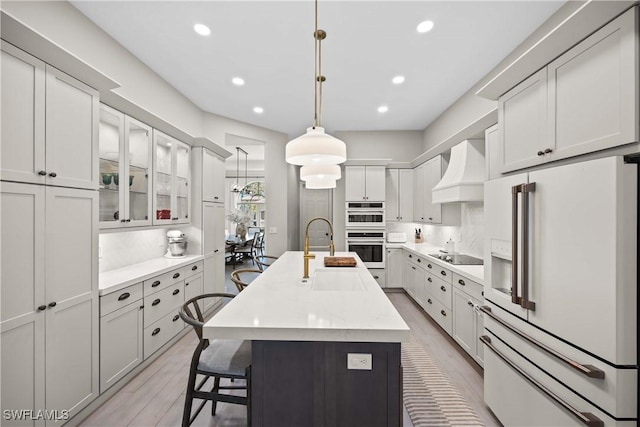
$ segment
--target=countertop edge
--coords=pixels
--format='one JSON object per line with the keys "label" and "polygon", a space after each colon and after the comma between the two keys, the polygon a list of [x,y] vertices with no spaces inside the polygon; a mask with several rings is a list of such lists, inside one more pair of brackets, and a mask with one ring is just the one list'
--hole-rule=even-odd
{"label": "countertop edge", "polygon": [[[182,267],[184,266],[204,259],[204,255],[189,255],[184,258],[156,258],[117,269],[99,273],[99,295],[102,296],[115,292],[148,279]],[[171,265],[167,265],[156,267],[155,264],[171,262]],[[122,280],[121,277],[129,275],[126,279]]]}
{"label": "countertop edge", "polygon": [[225,327],[215,327],[215,331],[210,328],[203,328],[203,337],[210,339],[236,339],[260,341],[298,341],[311,342],[315,341],[322,342],[372,342],[403,343],[410,341],[410,329],[402,330],[392,330],[370,329],[363,330],[353,329],[317,329],[319,330],[300,328],[247,328]]}
{"label": "countertop edge", "polygon": [[480,277],[474,274],[464,270],[458,266],[451,264],[429,255],[429,253],[441,248],[434,246],[429,246],[430,249],[426,249],[426,252],[411,247],[406,243],[386,243],[386,249],[402,249],[407,250],[417,255],[425,257],[436,264],[466,278],[479,283],[479,284],[484,286],[484,277]]}

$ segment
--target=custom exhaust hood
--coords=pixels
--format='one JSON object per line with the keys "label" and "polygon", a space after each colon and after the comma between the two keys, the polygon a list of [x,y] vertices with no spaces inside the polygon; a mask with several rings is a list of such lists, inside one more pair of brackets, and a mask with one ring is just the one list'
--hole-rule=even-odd
{"label": "custom exhaust hood", "polygon": [[483,201],[484,172],[485,168],[484,149],[484,140],[480,139],[472,139],[461,142],[452,148],[449,165],[444,175],[441,180],[432,190],[432,203],[439,203],[464,202],[471,201]]}

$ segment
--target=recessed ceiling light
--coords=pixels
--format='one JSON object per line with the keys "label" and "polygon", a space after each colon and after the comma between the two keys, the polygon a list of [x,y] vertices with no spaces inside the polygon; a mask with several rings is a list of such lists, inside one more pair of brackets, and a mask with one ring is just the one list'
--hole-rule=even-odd
{"label": "recessed ceiling light", "polygon": [[419,33],[424,33],[428,32],[433,29],[434,25],[435,24],[431,21],[427,20],[422,22],[418,24],[417,28],[416,28]]}
{"label": "recessed ceiling light", "polygon": [[405,81],[405,77],[400,75],[393,77],[392,82],[395,84],[401,84]]}
{"label": "recessed ceiling light", "polygon": [[211,31],[210,28],[203,24],[195,24],[193,28],[194,28],[194,31],[200,35],[205,36],[206,36],[210,35]]}
{"label": "recessed ceiling light", "polygon": [[386,113],[388,110],[388,106],[384,105],[383,105],[379,107],[378,107],[377,111],[380,113]]}
{"label": "recessed ceiling light", "polygon": [[265,110],[261,107],[257,106],[253,108],[253,111],[258,114],[262,114],[264,111]]}
{"label": "recessed ceiling light", "polygon": [[234,85],[241,86],[245,84],[245,80],[239,77],[234,77],[233,79],[232,77],[232,82]]}

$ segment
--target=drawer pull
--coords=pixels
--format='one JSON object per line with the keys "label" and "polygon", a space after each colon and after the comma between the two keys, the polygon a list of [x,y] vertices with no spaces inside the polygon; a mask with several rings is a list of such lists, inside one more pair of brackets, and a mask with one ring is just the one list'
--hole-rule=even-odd
{"label": "drawer pull", "polygon": [[188,281],[186,284],[185,282],[185,287],[189,285]]}
{"label": "drawer pull", "polygon": [[153,330],[151,334],[153,336],[157,335],[161,330],[160,328],[157,328]]}
{"label": "drawer pull", "polygon": [[433,282],[432,278],[430,277],[428,277],[427,280],[429,282]]}
{"label": "drawer pull", "polygon": [[414,270],[416,270],[416,267],[414,266],[410,267]]}
{"label": "drawer pull", "polygon": [[172,293],[172,295],[176,295],[179,294],[180,290],[179,289],[175,289]]}
{"label": "drawer pull", "polygon": [[410,258],[412,258],[412,255],[410,254],[407,256]]}
{"label": "drawer pull", "polygon": [[430,298],[426,301],[430,304],[432,304],[432,300]]}
{"label": "drawer pull", "polygon": [[573,360],[551,348],[539,341],[533,338],[516,328],[501,319],[494,314],[489,306],[481,306],[480,310],[495,321],[515,334],[526,340],[530,343],[536,346],[542,350],[590,378],[605,379],[605,372],[594,366],[590,365],[583,365]]}
{"label": "drawer pull", "polygon": [[48,173],[44,170],[40,170],[38,173],[38,175],[42,176],[46,176],[47,174]]}
{"label": "drawer pull", "polygon": [[38,307],[38,310],[41,311],[45,310],[47,307],[46,305],[42,305]]}
{"label": "drawer pull", "polygon": [[474,307],[472,306],[474,305],[472,301],[468,301],[467,303],[470,307]]}
{"label": "drawer pull", "polygon": [[440,311],[441,315],[443,315],[445,317],[447,316],[446,312],[443,310]]}
{"label": "drawer pull", "polygon": [[48,175],[53,178],[57,177],[57,173],[53,172],[49,173]]}
{"label": "drawer pull", "polygon": [[173,318],[172,321],[174,322],[178,320],[180,316],[176,314]]}
{"label": "drawer pull", "polygon": [[589,427],[600,427],[604,426],[604,422],[592,414],[587,412],[581,412],[563,400],[553,392],[537,381],[528,374],[521,368],[511,361],[502,353],[492,345],[490,336],[483,335],[479,339],[493,352],[508,365],[512,368],[526,380],[545,394],[550,398],[555,401],[572,415],[585,425]]}
{"label": "drawer pull", "polygon": [[158,280],[156,281],[154,281],[151,286],[154,287],[156,287],[160,285],[162,283]]}
{"label": "drawer pull", "polygon": [[540,151],[537,152],[538,157],[539,156],[543,156],[544,154],[544,152],[540,150]]}
{"label": "drawer pull", "polygon": [[47,305],[51,308],[55,307],[57,304],[57,302],[53,301],[55,302],[51,302]]}
{"label": "drawer pull", "polygon": [[421,259],[419,257],[417,260],[418,263],[421,263]]}
{"label": "drawer pull", "polygon": [[372,277],[377,280],[379,279],[379,276],[375,275]]}
{"label": "drawer pull", "polygon": [[192,266],[191,270],[194,271],[198,269],[198,267],[199,266],[195,265],[193,266]]}
{"label": "drawer pull", "polygon": [[219,198],[219,196],[214,196],[214,200],[218,200]]}
{"label": "drawer pull", "polygon": [[446,273],[446,271],[442,270],[441,270],[440,274],[444,276],[448,275]]}
{"label": "drawer pull", "polygon": [[122,301],[125,300],[130,297],[130,293],[126,292],[125,292],[118,297],[118,301]]}
{"label": "drawer pull", "polygon": [[157,299],[156,299],[152,302],[152,306],[154,306],[158,305],[161,301],[159,298]]}
{"label": "drawer pull", "polygon": [[443,286],[441,286],[440,289],[444,292],[446,292],[446,288]]}
{"label": "drawer pull", "polygon": [[176,279],[180,277],[180,273],[176,273],[172,276],[174,280],[175,279]]}
{"label": "drawer pull", "polygon": [[432,267],[432,265],[431,264],[427,264],[427,267],[431,269]]}
{"label": "drawer pull", "polygon": [[459,279],[458,283],[463,286],[467,285],[466,284],[463,279]]}

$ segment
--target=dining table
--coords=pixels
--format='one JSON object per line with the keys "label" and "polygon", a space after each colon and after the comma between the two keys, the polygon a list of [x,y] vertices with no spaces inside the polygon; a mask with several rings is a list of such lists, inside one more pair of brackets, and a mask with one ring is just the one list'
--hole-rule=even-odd
{"label": "dining table", "polygon": [[234,234],[228,235],[225,239],[225,252],[230,254],[230,258],[227,264],[231,264],[235,268],[236,264],[241,264],[244,262],[240,259],[237,259],[237,257],[240,252],[236,252],[237,248],[251,246],[255,235],[255,233],[248,234],[244,240],[239,236]]}

